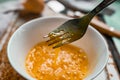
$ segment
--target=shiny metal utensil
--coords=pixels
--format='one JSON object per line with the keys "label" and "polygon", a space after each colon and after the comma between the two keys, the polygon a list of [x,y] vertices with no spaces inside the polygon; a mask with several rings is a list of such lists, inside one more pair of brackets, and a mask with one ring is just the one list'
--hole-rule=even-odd
{"label": "shiny metal utensil", "polygon": [[[72,4],[67,3],[66,0],[59,0],[55,1],[57,0],[51,0],[53,1],[49,1],[47,2],[47,6],[51,9],[52,15],[62,16],[66,16],[74,18],[79,18],[84,16],[84,12],[83,14],[80,9],[77,9],[76,11],[76,7],[71,5]],[[96,18],[98,16],[96,14],[96,17],[94,17],[90,23],[90,25],[99,31],[100,33],[111,36],[112,37],[120,38],[120,31],[117,30],[112,27],[114,26],[110,26],[106,24],[100,20]],[[106,7],[104,11],[106,12]],[[55,8],[58,7],[57,9]],[[61,13],[63,14],[60,14]]]}
{"label": "shiny metal utensil", "polygon": [[74,19],[69,20],[67,21],[59,27],[51,32],[46,36],[44,37],[48,37],[51,38],[47,41],[49,45],[53,45],[53,48],[56,48],[68,43],[70,43],[79,39],[82,38],[85,33],[90,22],[94,16],[106,7],[112,3],[116,1],[117,0],[106,0],[102,1],[99,5],[86,15],[80,18]]}

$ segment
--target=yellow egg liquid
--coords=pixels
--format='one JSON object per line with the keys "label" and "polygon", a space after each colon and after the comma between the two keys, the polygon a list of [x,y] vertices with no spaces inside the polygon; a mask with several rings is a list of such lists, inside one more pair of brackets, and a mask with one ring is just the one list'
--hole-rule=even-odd
{"label": "yellow egg liquid", "polygon": [[72,45],[65,45],[58,48],[54,49],[50,46],[48,46],[47,42],[40,42],[31,49],[28,54],[25,62],[26,69],[27,71],[30,75],[38,80],[83,80],[87,74],[88,70],[88,59],[86,54],[82,49]]}

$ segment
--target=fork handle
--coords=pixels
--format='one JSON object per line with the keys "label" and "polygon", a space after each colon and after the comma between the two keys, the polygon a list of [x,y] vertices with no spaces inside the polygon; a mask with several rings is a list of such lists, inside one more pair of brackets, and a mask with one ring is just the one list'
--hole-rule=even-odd
{"label": "fork handle", "polygon": [[95,15],[108,6],[112,3],[116,1],[117,0],[103,0],[100,4],[89,13],[88,14],[87,16],[91,17],[89,19],[91,20]]}

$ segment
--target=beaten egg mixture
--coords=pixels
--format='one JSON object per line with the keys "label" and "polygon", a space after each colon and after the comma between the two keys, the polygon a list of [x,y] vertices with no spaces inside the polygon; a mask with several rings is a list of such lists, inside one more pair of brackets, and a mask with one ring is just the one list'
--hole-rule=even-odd
{"label": "beaten egg mixture", "polygon": [[54,49],[50,46],[48,46],[47,42],[41,42],[39,43],[32,48],[29,52],[27,56],[25,64],[27,72],[32,76],[38,80],[83,80],[83,78],[87,75],[88,69],[88,59],[85,52],[80,48],[76,47],[72,45],[65,45],[61,47]]}

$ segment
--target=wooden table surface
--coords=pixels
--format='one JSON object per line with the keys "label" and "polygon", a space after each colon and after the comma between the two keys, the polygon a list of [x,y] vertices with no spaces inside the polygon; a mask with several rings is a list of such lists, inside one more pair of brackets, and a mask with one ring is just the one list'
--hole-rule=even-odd
{"label": "wooden table surface", "polygon": [[[24,24],[26,22],[35,18],[49,16],[65,16],[60,14],[55,13],[52,11],[46,6],[42,14],[40,15],[31,14],[27,15],[22,15],[18,12],[14,13],[16,12],[12,12],[5,14],[0,14],[0,16],[5,16],[3,15],[7,16],[7,18],[9,17],[9,19],[3,18],[5,17],[2,18],[6,20],[1,20],[3,21],[2,24],[4,26],[5,26],[1,32],[2,35],[0,35],[0,80],[26,80],[26,79],[19,75],[12,67],[9,62],[7,55],[7,45],[9,40],[11,36],[15,31],[16,29],[20,27],[20,25]],[[100,75],[95,78],[94,80],[118,80],[120,79],[119,74],[117,70],[116,66],[112,57],[111,52],[109,54],[109,59],[107,64],[104,70],[102,71]],[[1,27],[0,25],[0,29],[2,29]]]}

